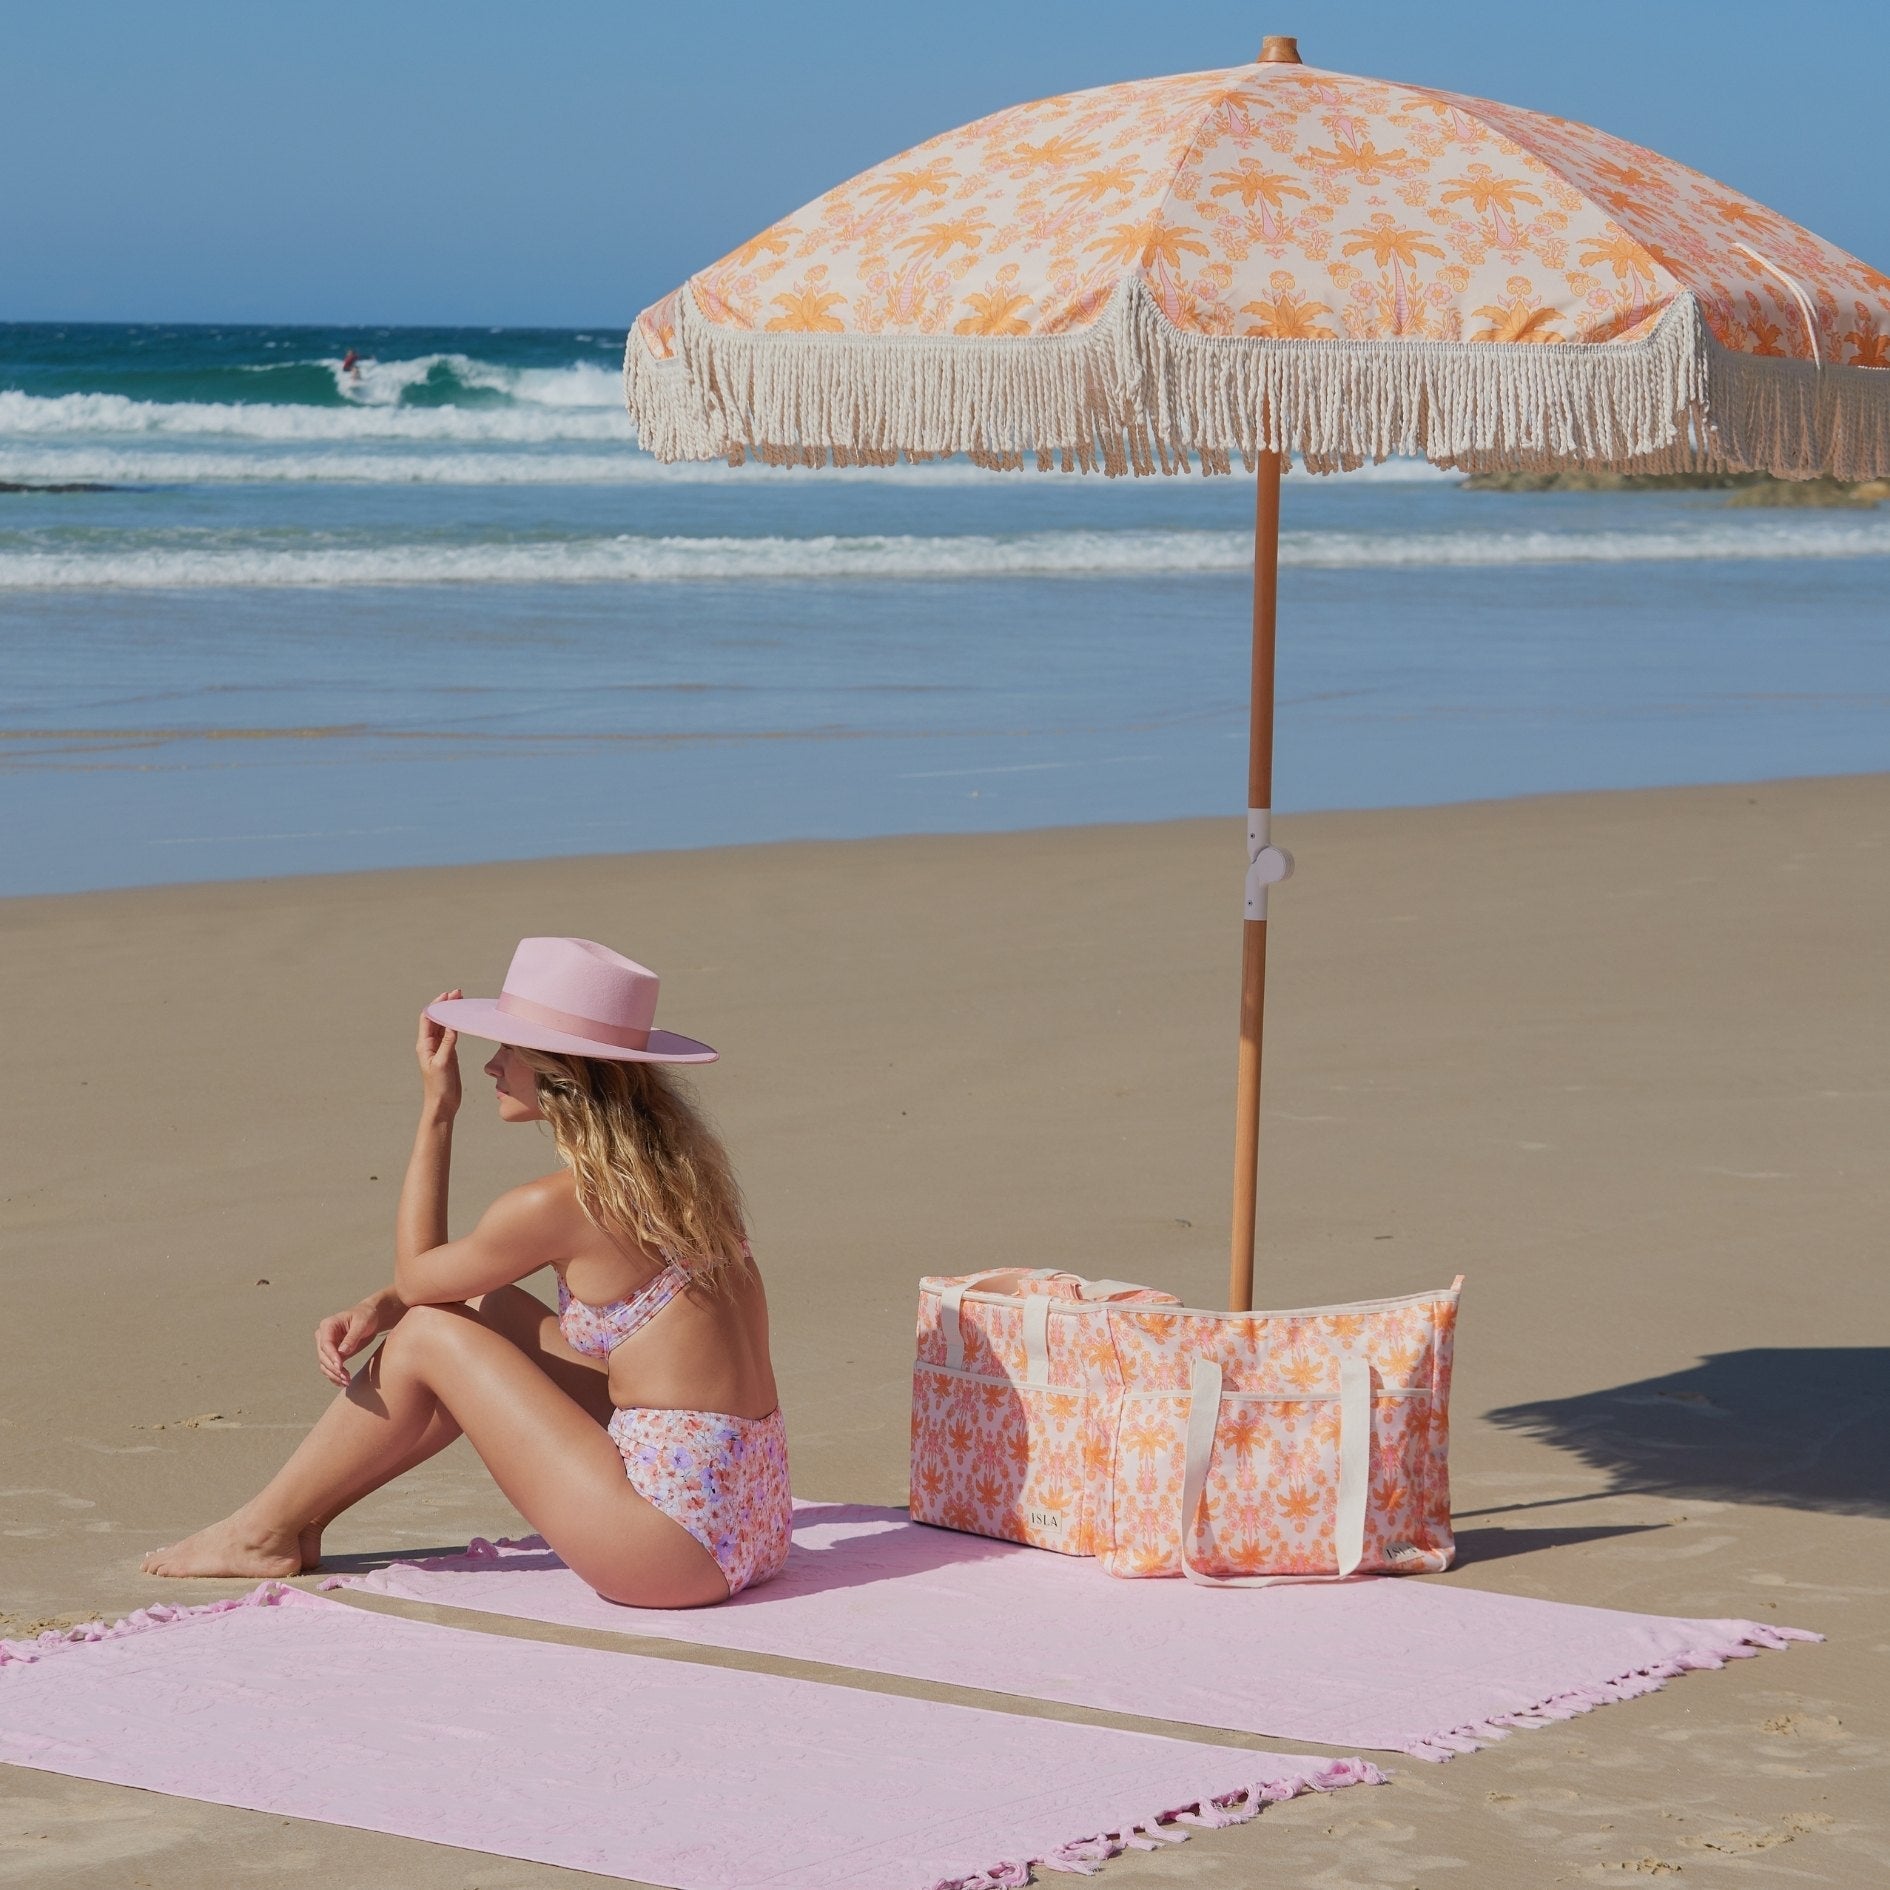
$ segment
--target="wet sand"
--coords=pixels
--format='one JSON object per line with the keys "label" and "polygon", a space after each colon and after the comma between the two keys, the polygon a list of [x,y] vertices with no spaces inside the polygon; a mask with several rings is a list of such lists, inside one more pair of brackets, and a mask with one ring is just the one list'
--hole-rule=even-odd
{"label": "wet sand", "polygon": [[[1258,1296],[1278,1306],[1415,1290],[1468,1274],[1454,1411],[1462,1584],[1661,1612],[1781,1621],[1830,1635],[1435,1767],[1397,1759],[1393,1785],[1277,1806],[1251,1825],[1106,1867],[1107,1884],[1514,1890],[1678,1875],[1684,1885],[1879,1884],[1890,1845],[1890,1302],[1884,1267],[1890,1115],[1890,775],[1297,818],[1279,824],[1302,869],[1275,901]],[[308,1344],[315,1319],[387,1277],[392,1209],[415,1104],[412,1012],[440,987],[494,988],[522,931],[599,936],[663,970],[662,1020],[724,1050],[699,1084],[738,1156],[771,1289],[798,1491],[813,1498],[902,1501],[912,1306],[918,1274],[1020,1262],[1151,1281],[1212,1306],[1223,1297],[1242,832],[1229,822],[821,844],[158,889],[0,902],[9,1023],[0,1128],[0,1635],[240,1591],[247,1583],[152,1583],[138,1553],[226,1510],[258,1483],[328,1396]],[[582,1874],[0,1767],[0,1880],[57,1890],[404,1884],[506,1890],[578,1882]],[[416,1553],[517,1524],[460,1445],[336,1525],[331,1565]],[[535,1130],[500,1128],[470,1059],[455,1169],[454,1226],[549,1161]]]}

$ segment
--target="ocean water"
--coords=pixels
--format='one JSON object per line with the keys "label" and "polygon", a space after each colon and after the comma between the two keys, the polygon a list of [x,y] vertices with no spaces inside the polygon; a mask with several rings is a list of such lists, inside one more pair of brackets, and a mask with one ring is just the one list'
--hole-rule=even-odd
{"label": "ocean water", "polygon": [[[0,893],[821,836],[997,829],[1238,811],[1244,803],[1250,482],[985,473],[962,464],[851,473],[659,466],[638,450],[619,401],[620,332],[0,326],[0,486],[0,549]],[[1290,475],[1283,505],[1277,805],[1290,811],[1890,767],[1890,511],[1733,510],[1719,494],[1481,495],[1427,466],[1395,464],[1332,480]]]}

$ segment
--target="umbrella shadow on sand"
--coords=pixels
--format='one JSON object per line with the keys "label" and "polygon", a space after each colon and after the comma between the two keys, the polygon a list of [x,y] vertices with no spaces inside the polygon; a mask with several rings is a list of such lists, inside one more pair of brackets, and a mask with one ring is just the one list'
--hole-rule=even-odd
{"label": "umbrella shadow on sand", "polygon": [[1455,1531],[1455,1566],[1486,1562],[1606,1539],[1656,1532],[1665,1527],[1663,1523],[1559,1528],[1474,1527]]}
{"label": "umbrella shadow on sand", "polygon": [[[1614,1480],[1608,1494],[1661,1494],[1874,1516],[1890,1515],[1890,1347],[1753,1348],[1709,1356],[1687,1370],[1574,1397],[1511,1406],[1487,1413],[1489,1421],[1565,1448]],[[1526,1503],[1501,1507],[1521,1509],[1549,1506]]]}

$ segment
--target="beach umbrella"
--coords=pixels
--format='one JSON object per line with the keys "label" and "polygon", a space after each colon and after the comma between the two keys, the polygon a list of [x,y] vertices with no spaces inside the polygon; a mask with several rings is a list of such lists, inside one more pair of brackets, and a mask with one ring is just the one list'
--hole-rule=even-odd
{"label": "beach umbrella", "polygon": [[1857,479],[1890,475],[1890,278],[1754,201],[1677,162],[1573,121],[1439,90],[1313,69],[1283,37],[1242,67],[1110,85],[1015,106],[912,147],[780,220],[640,314],[628,337],[624,386],[642,445],[661,460],[712,457],[820,467],[961,455],[990,468],[1257,473],[1247,847],[1229,1305],[1251,1306],[1268,895],[1292,863],[1270,840],[1275,606],[1281,468],[1290,457],[1317,473],[1408,454],[1460,469],[1732,470]]}

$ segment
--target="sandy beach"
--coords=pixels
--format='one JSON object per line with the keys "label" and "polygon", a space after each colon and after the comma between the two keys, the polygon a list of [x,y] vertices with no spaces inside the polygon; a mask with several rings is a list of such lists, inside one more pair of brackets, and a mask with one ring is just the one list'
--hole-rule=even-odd
{"label": "sandy beach", "polygon": [[[1301,869],[1275,903],[1257,1298],[1285,1307],[1467,1280],[1453,1416],[1461,1584],[1655,1612],[1775,1620],[1828,1635],[1437,1767],[1398,1761],[1391,1786],[1287,1803],[1247,1826],[1107,1866],[1106,1884],[1485,1890],[1677,1876],[1685,1886],[1880,1884],[1890,1836],[1883,1777],[1890,1746],[1890,1305],[1882,1263],[1890,1118],[1890,775],[1297,817],[1278,824]],[[156,1583],[136,1573],[139,1553],[225,1511],[259,1482],[330,1395],[310,1355],[314,1321],[387,1278],[394,1201],[415,1106],[412,1013],[438,989],[494,987],[521,932],[607,939],[662,970],[664,1018],[724,1051],[700,1084],[746,1179],[802,1496],[902,1502],[916,1277],[1017,1262],[1148,1281],[1210,1306],[1223,1300],[1242,830],[1203,821],[999,835],[815,843],[92,893],[2,902],[10,1077],[0,1107],[0,1635],[236,1592],[246,1583]],[[405,1884],[511,1890],[576,1881],[570,1872],[13,1769],[0,1769],[0,1881],[57,1890]],[[338,1523],[327,1546],[339,1566],[458,1545],[517,1523],[463,1444]],[[475,1073],[457,1138],[453,1224],[550,1161],[534,1131],[500,1129]]]}

